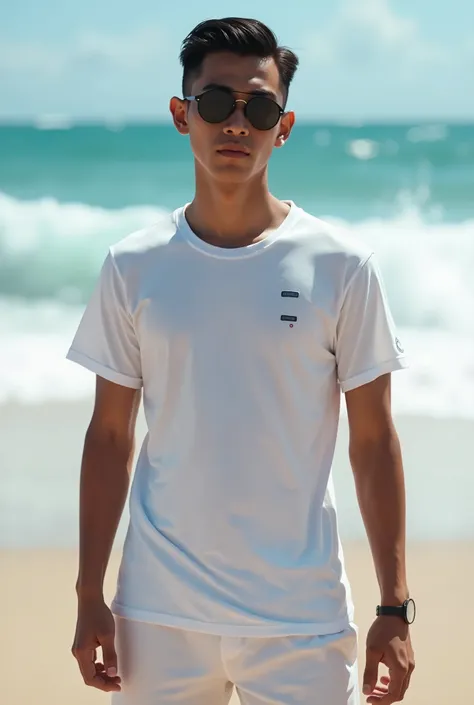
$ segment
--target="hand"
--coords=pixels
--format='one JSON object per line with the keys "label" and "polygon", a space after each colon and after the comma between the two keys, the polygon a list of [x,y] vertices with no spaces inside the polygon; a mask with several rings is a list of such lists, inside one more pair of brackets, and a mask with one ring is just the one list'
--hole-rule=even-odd
{"label": "hand", "polygon": [[[409,686],[411,675],[415,667],[414,656],[408,626],[401,618],[389,616],[380,616],[374,621],[367,635],[366,664],[363,681],[363,691],[365,695],[369,695],[366,702],[380,705],[388,705],[402,701]],[[381,677],[381,685],[378,685],[378,675],[379,663],[385,664],[389,670],[389,677]]]}
{"label": "hand", "polygon": [[[79,604],[76,631],[73,645],[71,650],[78,663],[84,682],[88,685],[106,692],[121,691],[121,679],[117,675],[117,657],[114,644],[115,638],[115,625],[114,618],[110,610],[102,599],[92,599],[84,600],[80,599]],[[97,647],[102,647],[103,663],[97,662]]]}

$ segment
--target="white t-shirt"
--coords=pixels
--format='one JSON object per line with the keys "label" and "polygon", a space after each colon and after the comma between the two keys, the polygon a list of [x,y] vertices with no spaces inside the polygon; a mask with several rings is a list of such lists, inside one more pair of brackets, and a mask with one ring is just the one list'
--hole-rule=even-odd
{"label": "white t-shirt", "polygon": [[264,239],[247,247],[222,248],[205,243],[190,230],[182,207],[170,215],[169,222],[138,231],[111,248],[67,357],[114,383],[142,390],[148,431],[139,456],[130,494],[130,519],[112,612],[123,617],[222,635],[252,635],[325,634],[343,630],[353,619],[353,606],[339,539],[331,471],[339,418],[341,394],[407,365],[372,252],[349,236],[290,203],[291,209],[283,224]]}

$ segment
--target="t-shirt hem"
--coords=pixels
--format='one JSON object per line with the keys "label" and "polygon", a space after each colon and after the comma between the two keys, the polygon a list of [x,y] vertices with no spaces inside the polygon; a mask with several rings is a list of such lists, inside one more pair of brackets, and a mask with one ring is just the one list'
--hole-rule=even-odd
{"label": "t-shirt hem", "polygon": [[220,636],[241,637],[267,637],[300,636],[308,635],[319,636],[341,632],[350,627],[354,622],[354,615],[349,612],[341,619],[325,623],[318,622],[314,623],[274,623],[255,625],[235,625],[203,622],[183,617],[127,607],[114,601],[111,606],[112,613],[118,617],[157,625]]}
{"label": "t-shirt hem", "polygon": [[408,360],[406,356],[399,356],[399,357],[392,359],[351,378],[340,382],[341,391],[345,393],[365,384],[370,383],[382,375],[399,370],[408,368],[409,364]]}
{"label": "t-shirt hem", "polygon": [[142,379],[128,376],[114,370],[90,358],[86,355],[78,351],[71,348],[66,355],[66,359],[77,363],[92,372],[108,380],[123,386],[135,389],[140,389],[142,386]]}

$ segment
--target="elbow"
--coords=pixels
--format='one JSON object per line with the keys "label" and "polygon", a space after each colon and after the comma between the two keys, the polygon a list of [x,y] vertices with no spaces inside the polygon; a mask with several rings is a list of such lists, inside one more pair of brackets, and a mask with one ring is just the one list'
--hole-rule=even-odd
{"label": "elbow", "polygon": [[126,433],[119,433],[114,430],[96,426],[95,424],[91,423],[88,428],[85,435],[85,448],[101,455],[105,455],[122,458],[126,463],[133,455],[135,448],[135,441],[134,434]]}
{"label": "elbow", "polygon": [[362,438],[357,438],[351,437],[349,443],[349,457],[354,473],[365,473],[371,468],[378,469],[396,464],[401,458],[401,450],[399,438],[396,430],[392,423],[377,433],[372,433],[368,434]]}

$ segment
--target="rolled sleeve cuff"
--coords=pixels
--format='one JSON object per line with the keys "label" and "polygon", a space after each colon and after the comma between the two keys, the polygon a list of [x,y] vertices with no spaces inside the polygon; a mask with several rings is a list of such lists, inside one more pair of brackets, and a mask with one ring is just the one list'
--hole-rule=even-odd
{"label": "rolled sleeve cuff", "polygon": [[406,356],[401,356],[385,362],[377,366],[363,372],[346,380],[340,381],[340,389],[345,393],[363,385],[371,382],[381,376],[398,370],[409,368],[409,363]]}
{"label": "rolled sleeve cuff", "polygon": [[71,348],[65,358],[78,364],[101,377],[106,379],[119,385],[135,389],[140,389],[143,384],[142,378],[132,377],[112,369],[101,363],[88,357],[88,356]]}

